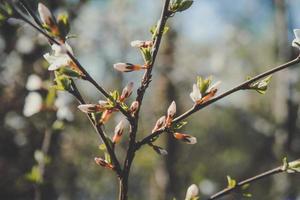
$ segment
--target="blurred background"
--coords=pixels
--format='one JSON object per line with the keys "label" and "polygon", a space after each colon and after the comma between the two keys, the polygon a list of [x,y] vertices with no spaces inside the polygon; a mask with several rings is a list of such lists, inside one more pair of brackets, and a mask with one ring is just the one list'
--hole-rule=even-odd
{"label": "blurred background", "polygon": [[[117,197],[117,180],[113,173],[94,164],[94,156],[103,156],[98,147],[101,142],[85,116],[77,110],[77,102],[67,93],[61,92],[57,94],[49,88],[53,83],[53,74],[47,71],[47,65],[42,56],[50,50],[46,40],[27,25],[14,19],[0,26],[0,200],[25,200],[30,199],[57,200],[111,200]],[[300,90],[299,70],[296,66],[273,76],[270,88],[264,96],[254,91],[245,91],[239,92],[195,114],[189,118],[183,132],[196,136],[198,140],[197,145],[186,145],[164,134],[157,143],[169,152],[168,156],[160,156],[147,146],[143,147],[137,154],[131,173],[129,195],[131,200],[145,199],[158,200],[184,199],[186,188],[194,182],[200,187],[201,200],[227,186],[226,176],[240,180],[280,165],[282,158],[286,156],[291,160],[299,158],[300,153],[299,114]],[[222,81],[219,92],[224,92],[247,78],[296,57],[297,53],[290,45],[293,38],[293,29],[300,28],[300,0],[202,0],[195,2],[189,11],[177,14],[169,20],[170,31],[164,37],[154,72],[154,77],[144,103],[138,135],[140,139],[149,134],[158,118],[164,115],[171,101],[176,100],[179,114],[193,106],[189,94],[197,76],[212,76],[214,81]],[[112,64],[119,62],[141,63],[142,59],[137,49],[130,47],[131,40],[145,40],[151,37],[149,30],[159,18],[163,0],[51,0],[43,1],[56,15],[61,12],[68,12],[71,20],[71,33],[77,36],[69,41],[78,59],[99,83],[109,90],[116,89],[120,90],[130,81],[135,82],[135,88],[138,87],[143,72],[122,74],[113,70]],[[296,175],[281,174],[258,182],[250,186],[246,193],[252,193],[253,199],[278,200],[300,200],[300,178]],[[92,86],[78,79],[77,83],[88,102],[95,102],[103,98]],[[122,116],[116,114],[105,127],[106,132],[111,136],[114,127]],[[127,135],[117,151],[120,159],[124,159]],[[222,199],[245,199],[241,194],[234,194]],[[36,9],[37,1],[27,0]]]}

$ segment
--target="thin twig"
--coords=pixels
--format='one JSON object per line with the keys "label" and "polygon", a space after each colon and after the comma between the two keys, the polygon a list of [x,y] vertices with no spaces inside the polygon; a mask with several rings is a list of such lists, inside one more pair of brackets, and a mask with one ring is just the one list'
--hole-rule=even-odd
{"label": "thin twig", "polygon": [[[240,84],[212,99],[204,103],[199,105],[195,105],[187,111],[173,120],[173,124],[177,123],[185,119],[194,113],[198,111],[203,109],[211,104],[232,94],[238,91],[242,90],[247,89],[250,84],[254,83],[259,80],[270,75],[287,68],[292,66],[300,62],[300,56],[297,57],[297,58],[293,60],[279,66],[271,69],[252,78]],[[155,132],[146,137],[141,141],[137,143],[138,144],[136,146],[138,150],[142,145],[149,143],[154,138],[166,131],[166,129],[164,129]]]}
{"label": "thin twig", "polygon": [[217,199],[226,195],[234,191],[239,189],[243,186],[257,181],[264,178],[277,174],[284,172],[286,171],[282,168],[284,167],[282,166],[275,168],[271,170],[264,172],[260,174],[244,180],[237,183],[235,187],[229,187],[225,188],[222,190],[214,194],[207,199],[208,200],[210,200]]}
{"label": "thin twig", "polygon": [[[91,114],[88,113],[87,116],[96,131],[99,135],[106,147],[107,151],[111,158],[113,164],[115,168],[114,169],[119,177],[123,176],[122,175],[122,170],[120,164],[112,147],[111,147],[109,142],[101,126],[102,125],[97,124],[97,122],[95,122]],[[86,104],[86,103],[80,93],[74,81],[75,80],[71,80],[72,91],[69,92],[77,99],[80,104]]]}

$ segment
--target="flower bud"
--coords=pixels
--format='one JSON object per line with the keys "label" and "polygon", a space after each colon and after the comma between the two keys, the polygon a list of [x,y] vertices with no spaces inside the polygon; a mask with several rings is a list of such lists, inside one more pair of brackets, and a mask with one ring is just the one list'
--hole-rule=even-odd
{"label": "flower bud", "polygon": [[218,87],[221,83],[221,81],[217,81],[217,82],[213,84],[213,85],[208,88],[207,93],[209,93],[213,91],[214,90],[218,89]]}
{"label": "flower bud", "polygon": [[104,124],[110,119],[113,112],[113,110],[105,110],[102,114],[100,121],[101,124]]}
{"label": "flower bud", "polygon": [[138,101],[134,101],[131,105],[129,111],[131,112],[129,113],[135,114],[139,107],[139,102]]}
{"label": "flower bud", "polygon": [[79,105],[78,107],[82,112],[86,113],[90,113],[101,112],[105,110],[105,108],[98,104],[81,104],[83,105]]}
{"label": "flower bud", "polygon": [[95,157],[94,159],[97,165],[101,166],[108,169],[114,169],[114,166],[106,161],[106,160],[103,159],[98,157]]}
{"label": "flower bud", "polygon": [[108,102],[103,100],[99,100],[98,103],[100,106],[104,107],[108,105]]}
{"label": "flower bud", "polygon": [[124,131],[124,125],[123,121],[120,121],[118,125],[115,127],[113,141],[112,139],[113,143],[117,144],[115,143],[119,143],[119,141],[120,141]]}
{"label": "flower bud", "polygon": [[148,41],[134,40],[136,41],[132,41],[131,44],[132,47],[141,48],[147,48],[152,46],[153,44],[153,42],[152,41]]}
{"label": "flower bud", "polygon": [[132,82],[130,82],[123,90],[119,100],[122,102],[123,101],[131,95],[132,93],[134,83]]}
{"label": "flower bud", "polygon": [[168,112],[168,117],[173,118],[175,116],[176,112],[176,104],[174,100],[169,107],[168,110],[167,114]]}
{"label": "flower bud", "polygon": [[197,197],[199,193],[199,189],[197,185],[193,184],[187,189],[187,191],[186,195],[185,200],[191,200]]}
{"label": "flower bud", "polygon": [[187,143],[188,144],[196,144],[197,142],[197,138],[189,135],[188,134],[176,133],[178,132],[174,133],[173,134],[174,138],[178,140],[180,140]]}
{"label": "flower bud", "polygon": [[151,144],[152,147],[154,151],[160,155],[166,156],[167,154],[168,156],[168,152],[164,149],[158,146]]}
{"label": "flower bud", "polygon": [[113,67],[117,70],[121,72],[128,72],[137,71],[143,69],[147,69],[147,67],[146,66],[136,65],[129,63],[115,63]]}
{"label": "flower bud", "polygon": [[152,131],[152,133],[153,133],[161,128],[165,125],[166,121],[166,117],[164,116],[162,116],[162,117],[158,119],[155,126]]}

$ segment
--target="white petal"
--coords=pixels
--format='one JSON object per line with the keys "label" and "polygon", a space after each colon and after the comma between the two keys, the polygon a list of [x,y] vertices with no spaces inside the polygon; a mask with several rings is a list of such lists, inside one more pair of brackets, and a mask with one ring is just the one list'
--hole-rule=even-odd
{"label": "white petal", "polygon": [[42,81],[40,77],[34,74],[33,74],[29,76],[27,80],[26,87],[26,89],[31,91],[40,89],[42,86]]}
{"label": "white petal", "polygon": [[197,138],[192,136],[186,139],[190,140],[189,141],[188,145],[189,144],[196,144],[197,142]]}
{"label": "white petal", "polygon": [[218,88],[218,87],[221,83],[221,81],[219,81],[215,83],[211,86],[209,88],[207,91],[210,92],[212,89],[217,88]]}
{"label": "white petal", "polygon": [[117,63],[113,65],[114,68],[119,71],[124,72],[128,71],[127,66],[127,64],[125,63]]}
{"label": "white petal", "polygon": [[193,90],[190,94],[191,99],[195,102],[201,99],[202,97],[202,96],[198,87],[196,84],[193,84]]}
{"label": "white petal", "polygon": [[144,42],[145,41],[138,40],[134,40],[136,41],[132,41],[131,44],[132,47],[141,47],[142,44],[143,46]]}
{"label": "white petal", "polygon": [[23,110],[23,112],[24,116],[29,117],[37,113],[41,110],[42,106],[42,98],[40,94],[36,92],[30,92],[25,99],[25,104]]}
{"label": "white petal", "polygon": [[199,189],[197,185],[193,184],[187,189],[186,197],[185,200],[190,200],[195,197],[199,194]]}
{"label": "white petal", "polygon": [[49,22],[48,20],[52,18],[52,15],[50,11],[44,4],[40,3],[38,5],[38,11],[41,19],[43,23],[47,24]]}

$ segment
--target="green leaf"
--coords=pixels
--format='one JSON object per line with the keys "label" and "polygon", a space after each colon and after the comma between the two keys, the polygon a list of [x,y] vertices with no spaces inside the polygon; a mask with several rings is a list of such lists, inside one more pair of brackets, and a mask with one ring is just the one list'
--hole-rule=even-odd
{"label": "green leaf", "polygon": [[55,102],[56,96],[56,89],[54,87],[50,87],[48,91],[48,93],[46,97],[45,104],[47,108],[49,108],[53,107]]}
{"label": "green leaf", "polygon": [[80,78],[81,76],[79,73],[73,70],[68,67],[61,67],[59,70],[60,73],[67,76],[76,78]]}
{"label": "green leaf", "polygon": [[145,62],[145,63],[150,64],[152,60],[151,48],[141,48],[142,55]]}
{"label": "green leaf", "polygon": [[60,35],[64,40],[70,31],[70,28],[69,19],[68,15],[64,13],[65,14],[59,14],[58,19],[57,17],[57,22],[60,33]]}
{"label": "green leaf", "polygon": [[193,0],[184,0],[186,1],[182,1],[179,6],[177,10],[177,12],[181,12],[186,10],[190,8],[192,6],[193,2]]}
{"label": "green leaf", "polygon": [[172,125],[172,129],[175,130],[179,130],[180,129],[188,123],[189,122],[183,121],[179,121],[181,122],[178,122]]}
{"label": "green leaf", "polygon": [[102,151],[106,151],[107,149],[106,150],[106,145],[105,144],[101,144],[100,146],[99,144],[99,149]]}
{"label": "green leaf", "polygon": [[249,89],[255,90],[259,93],[261,94],[265,94],[268,88],[268,86],[271,80],[272,76],[271,75],[267,77],[262,80],[258,81],[254,83],[249,86]]}
{"label": "green leaf", "polygon": [[197,85],[199,88],[200,92],[202,96],[205,96],[206,92],[211,84],[212,80],[211,79],[213,78],[209,77],[205,79],[204,79],[200,76],[198,76],[197,79]]}
{"label": "green leaf", "polygon": [[37,184],[41,184],[43,182],[42,178],[41,173],[38,166],[34,165],[36,166],[33,166],[30,172],[26,174],[25,173],[25,178],[30,181]]}
{"label": "green leaf", "polygon": [[227,176],[227,178],[228,186],[226,187],[231,188],[235,188],[236,186],[236,182],[237,184],[236,180],[233,179],[229,176]]}
{"label": "green leaf", "polygon": [[105,157],[105,160],[109,163],[111,163],[111,159],[109,154],[106,152],[104,153]]}
{"label": "green leaf", "polygon": [[287,166],[286,170],[284,171],[287,171],[289,173],[300,173],[300,159],[298,160],[296,160],[288,163]]}
{"label": "green leaf", "polygon": [[251,198],[252,196],[252,194],[250,193],[243,193],[243,196],[247,198]]}
{"label": "green leaf", "polygon": [[54,87],[58,90],[62,90],[69,91],[71,88],[71,82],[70,78],[56,71],[55,73],[56,79],[55,77],[56,87]]}
{"label": "green leaf", "polygon": [[60,131],[64,129],[64,122],[60,120],[56,120],[52,125],[52,129],[58,131]]}

